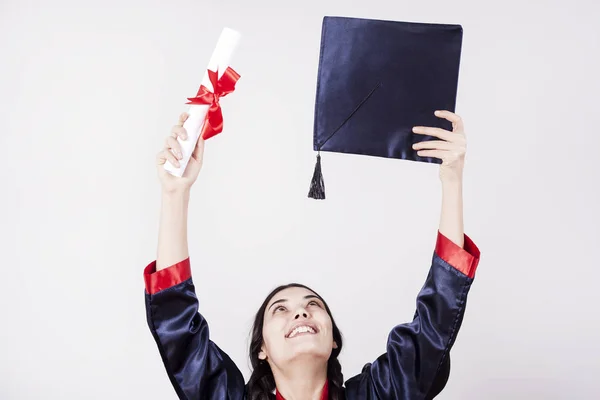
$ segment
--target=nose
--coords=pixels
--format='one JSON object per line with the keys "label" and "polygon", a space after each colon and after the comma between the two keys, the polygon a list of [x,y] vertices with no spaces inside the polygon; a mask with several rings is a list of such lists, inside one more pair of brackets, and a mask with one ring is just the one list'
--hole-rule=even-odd
{"label": "nose", "polygon": [[304,318],[308,318],[309,316],[309,315],[305,309],[300,309],[302,310],[298,310],[294,318],[295,319],[297,320],[298,319],[302,316]]}

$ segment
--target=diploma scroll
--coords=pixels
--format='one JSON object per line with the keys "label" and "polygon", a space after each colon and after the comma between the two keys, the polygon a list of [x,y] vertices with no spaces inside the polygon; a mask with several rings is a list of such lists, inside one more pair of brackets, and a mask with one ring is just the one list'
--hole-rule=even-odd
{"label": "diploma scroll", "polygon": [[[219,89],[212,84],[222,78],[226,72],[225,79],[234,76],[233,85],[239,76],[230,67],[230,62],[239,42],[241,35],[236,31],[229,28],[224,28],[219,38],[204,75],[197,98],[200,98],[201,91],[206,95],[202,97],[208,98]],[[173,175],[178,177],[182,176],[187,166],[198,140],[202,134],[206,130],[209,118],[209,110],[213,112],[218,105],[218,94],[215,101],[211,104],[199,104],[192,99],[188,111],[189,117],[183,124],[188,136],[186,140],[177,139],[181,146],[183,158],[179,161],[181,167],[177,168],[168,161],[164,164],[164,168]],[[211,134],[206,136],[205,139],[214,136],[218,131]],[[220,107],[218,113],[220,117]],[[228,82],[231,86],[231,80]]]}

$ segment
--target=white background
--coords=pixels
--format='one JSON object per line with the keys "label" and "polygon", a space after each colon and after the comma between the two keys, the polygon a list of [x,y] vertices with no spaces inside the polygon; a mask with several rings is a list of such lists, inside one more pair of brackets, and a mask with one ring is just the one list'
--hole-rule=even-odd
{"label": "white background", "polygon": [[596,2],[362,1],[350,6],[348,1],[30,1],[0,1],[1,278],[0,389],[1,399],[176,399],[145,320],[142,269],[155,258],[160,192],[153,160],[189,96],[193,96],[223,26],[239,30],[244,36],[232,64],[242,76],[235,93],[223,99],[225,131],[206,143],[205,166],[193,190],[190,208],[190,252],[201,309],[210,324],[213,339],[227,351],[248,378],[247,343],[252,316],[270,289],[291,280],[311,285],[328,301],[345,338],[341,359],[347,379],[384,351],[387,334],[394,325],[412,319],[416,295],[426,277],[435,241],[441,199],[437,165],[324,153],[323,163],[328,199],[322,202],[306,198],[315,160],[312,144],[314,100],[322,17],[326,15],[463,24],[464,34],[457,112],[464,118],[469,146],[465,174],[465,227],[483,253],[459,338],[453,350],[451,379],[439,399],[592,399],[598,396],[600,367],[598,292],[600,273],[596,246],[600,245],[598,95],[600,91],[600,8]]}

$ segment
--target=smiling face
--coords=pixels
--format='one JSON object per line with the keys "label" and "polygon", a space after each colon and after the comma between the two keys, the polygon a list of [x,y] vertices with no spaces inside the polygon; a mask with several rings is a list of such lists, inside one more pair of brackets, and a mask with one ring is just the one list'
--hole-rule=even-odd
{"label": "smiling face", "polygon": [[259,355],[259,359],[266,359],[277,365],[282,365],[289,361],[300,358],[312,358],[328,361],[332,351],[337,345],[333,340],[332,320],[327,311],[324,302],[310,290],[300,287],[290,287],[279,292],[269,301],[264,313],[264,320],[262,332],[263,342]]}

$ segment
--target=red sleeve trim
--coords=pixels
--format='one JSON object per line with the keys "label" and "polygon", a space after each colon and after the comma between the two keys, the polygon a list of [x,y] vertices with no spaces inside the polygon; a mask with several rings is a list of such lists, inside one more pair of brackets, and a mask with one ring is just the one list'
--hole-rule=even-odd
{"label": "red sleeve trim", "polygon": [[156,260],[150,263],[144,270],[144,274],[145,288],[147,293],[152,295],[181,283],[191,277],[190,259],[189,257],[160,271],[156,271]]}
{"label": "red sleeve trim", "polygon": [[470,278],[474,278],[476,270],[478,266],[480,257],[480,251],[473,241],[465,234],[464,237],[464,247],[462,248],[438,231],[436,246],[435,250],[438,256],[459,271],[466,275]]}

